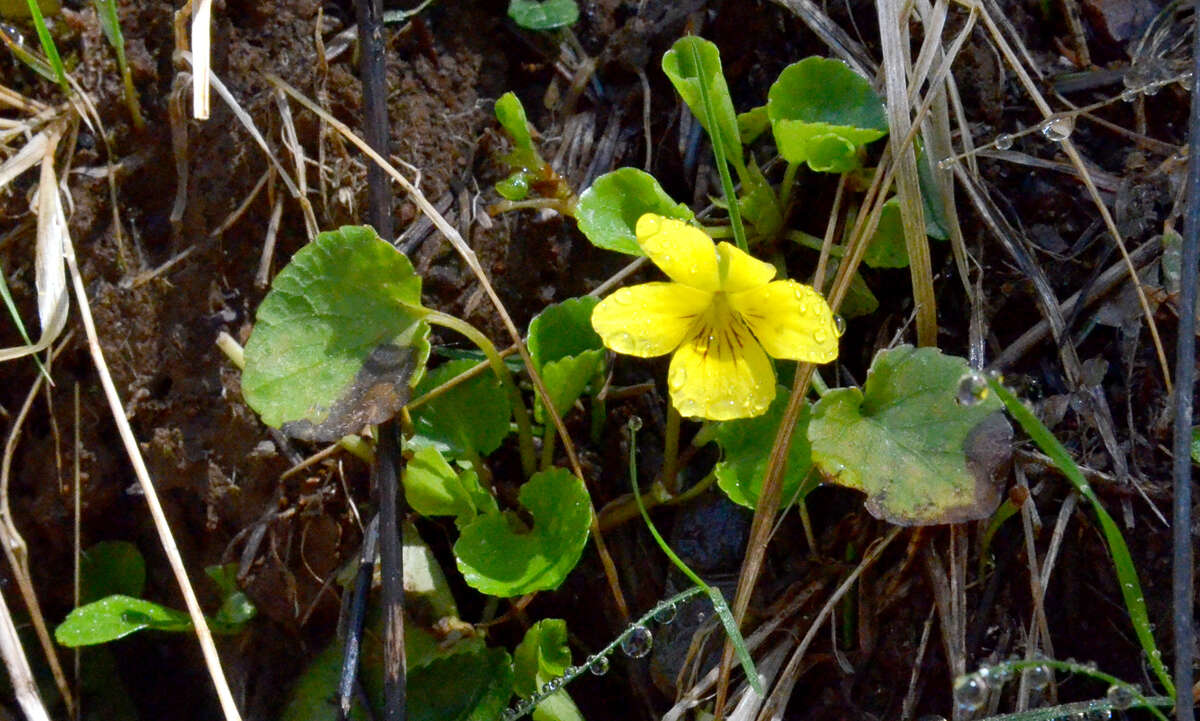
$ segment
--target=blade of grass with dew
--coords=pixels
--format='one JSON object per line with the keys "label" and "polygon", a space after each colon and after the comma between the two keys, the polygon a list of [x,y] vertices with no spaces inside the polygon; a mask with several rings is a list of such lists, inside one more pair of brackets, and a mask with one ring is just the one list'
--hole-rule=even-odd
{"label": "blade of grass with dew", "polygon": [[37,0],[27,0],[32,20],[43,49],[54,71],[56,80],[68,96],[72,92],[67,80],[64,67]]}
{"label": "blade of grass with dew", "polygon": [[1112,559],[1130,620],[1141,645],[1157,678],[1170,696],[1175,696],[1175,688],[1171,677],[1163,662],[1152,632],[1144,597],[1136,569],[1126,543],[1117,525],[1100,502],[1094,491],[1064,447],[1043,423],[995,378],[988,378],[989,387],[1001,400],[1010,414],[1072,484],[1078,493],[1090,502],[1099,522]]}
{"label": "blade of grass with dew", "polygon": [[12,35],[0,24],[0,41],[4,42],[15,57],[35,72],[51,82],[55,82],[56,78],[53,70],[45,59],[27,49],[19,38]]}
{"label": "blade of grass with dew", "polygon": [[663,538],[650,518],[641,497],[637,482],[636,455],[636,433],[638,424],[631,422],[628,427],[630,432],[630,458],[629,462],[631,483],[633,487],[633,496],[647,528],[660,548],[684,575],[707,594],[734,648],[751,688],[761,697],[765,695],[754,664],[732,613],[720,590],[707,584],[675,554]]}
{"label": "blade of grass with dew", "polygon": [[99,19],[102,31],[108,41],[115,51],[119,70],[122,78],[124,97],[135,127],[139,130],[144,129],[144,122],[141,112],[137,91],[133,84],[130,67],[125,54],[125,44],[119,21],[115,0],[93,0]]}

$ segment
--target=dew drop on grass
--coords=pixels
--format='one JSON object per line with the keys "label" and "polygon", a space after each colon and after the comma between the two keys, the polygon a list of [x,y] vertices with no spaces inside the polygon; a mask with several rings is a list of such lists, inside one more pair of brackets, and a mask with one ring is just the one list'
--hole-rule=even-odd
{"label": "dew drop on grass", "polygon": [[1050,682],[1052,678],[1052,671],[1046,666],[1040,664],[1029,668],[1026,672],[1026,679],[1029,687],[1033,690],[1037,691],[1045,688]]}
{"label": "dew drop on grass", "polygon": [[627,421],[629,429],[634,432],[640,431],[643,426],[643,422],[640,416],[636,415],[631,415]]}
{"label": "dew drop on grass", "polygon": [[977,710],[983,705],[987,698],[988,688],[986,680],[980,674],[976,673],[958,677],[954,684],[953,694],[956,705],[961,709],[968,712]]}
{"label": "dew drop on grass", "polygon": [[1013,136],[1009,134],[1002,134],[997,136],[993,142],[994,147],[1000,150],[1007,150],[1012,148],[1014,140]]}
{"label": "dew drop on grass", "polygon": [[1111,709],[1095,709],[1090,714],[1089,719],[1096,721],[1108,721],[1113,718]]}
{"label": "dew drop on grass", "polygon": [[833,317],[835,332],[838,337],[841,337],[846,332],[847,324],[845,318],[840,315],[834,315]]}
{"label": "dew drop on grass", "polygon": [[948,170],[952,168],[953,164],[953,160],[950,158],[945,158],[937,162],[937,168],[941,170]]}
{"label": "dew drop on grass", "polygon": [[677,614],[677,609],[676,604],[672,603],[664,606],[660,608],[655,612],[653,617],[656,622],[660,624],[670,624],[675,618]]}
{"label": "dew drop on grass", "polygon": [[1128,103],[1134,102],[1140,94],[1138,90],[1134,88],[1128,88],[1121,93],[1121,99]]}
{"label": "dew drop on grass", "polygon": [[991,677],[995,679],[998,683],[1003,684],[1014,679],[1015,673],[1012,667],[1005,664],[1002,664],[992,669],[991,673]]}
{"label": "dew drop on grass", "polygon": [[961,377],[956,393],[956,400],[961,405],[972,406],[983,400],[987,395],[988,386],[986,378],[978,371],[972,369]]}
{"label": "dew drop on grass", "polygon": [[646,627],[638,625],[633,628],[629,633],[621,642],[620,646],[623,653],[632,658],[642,658],[649,654],[653,645],[653,635]]}
{"label": "dew drop on grass", "polygon": [[1133,704],[1136,694],[1136,689],[1128,684],[1117,683],[1110,686],[1106,693],[1106,698],[1113,708],[1119,710],[1124,710],[1130,708]]}
{"label": "dew drop on grass", "polygon": [[1074,117],[1067,115],[1059,115],[1050,118],[1041,125],[1041,132],[1045,138],[1053,142],[1061,142],[1069,138],[1073,131],[1074,127]]}
{"label": "dew drop on grass", "polygon": [[587,664],[588,668],[593,675],[601,676],[607,673],[610,666],[610,662],[607,656],[599,655],[589,657]]}

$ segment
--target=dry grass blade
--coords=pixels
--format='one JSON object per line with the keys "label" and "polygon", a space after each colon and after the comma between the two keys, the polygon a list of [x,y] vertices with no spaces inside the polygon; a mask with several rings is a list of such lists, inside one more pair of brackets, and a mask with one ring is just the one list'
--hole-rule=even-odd
{"label": "dry grass blade", "polygon": [[869,78],[876,74],[877,65],[867,50],[858,42],[852,38],[825,13],[818,4],[809,0],[775,0],[776,3],[788,9],[798,17],[833,50],[834,54],[844,61],[859,74]]}
{"label": "dry grass blade", "polygon": [[[275,75],[267,74],[266,78],[306,108],[320,117],[392,177],[405,191],[422,212],[447,239],[471,269],[499,315],[525,365],[536,392],[541,399],[562,443],[572,471],[582,480],[586,480],[569,434],[552,402],[541,376],[537,371],[519,332],[471,248],[465,242],[458,231],[433,206],[419,189],[345,125]],[[617,606],[623,617],[629,619],[628,608],[621,590],[615,566],[607,551],[598,523],[594,506],[591,510],[591,532]]]}
{"label": "dry grass blade", "polygon": [[47,712],[39,694],[37,685],[27,660],[6,602],[0,593],[0,656],[3,660],[8,671],[15,696],[28,721],[51,721]]}
{"label": "dry grass blade", "polygon": [[195,0],[193,7],[193,16],[191,28],[191,47],[194,59],[192,79],[193,79],[193,118],[200,120],[207,120],[210,114],[211,30],[212,8],[212,0]]}
{"label": "dry grass blade", "polygon": [[167,560],[178,583],[202,651],[207,668],[216,690],[226,721],[241,721],[241,716],[221,667],[220,659],[210,630],[190,581],[171,529],[131,427],[102,351],[87,297],[83,280],[76,263],[73,245],[67,237],[64,250],[93,361],[120,436],[147,504]]}

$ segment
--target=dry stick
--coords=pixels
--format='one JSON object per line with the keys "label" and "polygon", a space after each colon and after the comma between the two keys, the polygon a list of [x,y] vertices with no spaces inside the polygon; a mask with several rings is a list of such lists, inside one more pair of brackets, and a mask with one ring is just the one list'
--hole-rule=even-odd
{"label": "dry stick", "polygon": [[1176,721],[1191,721],[1194,717],[1193,674],[1194,640],[1193,611],[1193,560],[1191,502],[1192,491],[1191,452],[1193,387],[1195,379],[1195,309],[1197,297],[1197,274],[1200,261],[1200,22],[1195,22],[1193,52],[1192,95],[1189,134],[1188,192],[1180,264],[1181,290],[1176,362],[1177,386],[1174,401],[1174,470],[1172,586],[1176,698]]}
{"label": "dry stick", "polygon": [[[13,420],[0,465],[0,541],[43,650],[49,664],[59,691],[63,696],[69,715],[74,715],[75,702],[56,653],[56,648],[47,629],[36,592],[33,586],[28,559],[28,547],[15,525],[9,505],[9,484],[12,461],[24,422],[41,387],[46,378],[46,374],[38,373],[22,406]],[[67,346],[73,335],[73,331],[68,333],[61,343],[51,351],[51,360]],[[13,667],[11,659],[6,656],[5,661],[11,675],[20,670]],[[8,611],[6,605],[2,611],[7,617]]]}
{"label": "dry stick", "polygon": [[122,441],[147,504],[167,560],[178,583],[203,654],[207,668],[218,696],[226,721],[240,721],[241,717],[221,667],[220,659],[209,628],[187,574],[183,561],[130,425],[101,349],[83,280],[78,269],[73,245],[67,237],[64,251],[88,340],[89,349]]}
{"label": "dry stick", "polygon": [[[381,566],[384,624],[384,702],[383,717],[386,721],[403,721],[406,717],[406,661],[404,643],[404,604],[403,561],[398,516],[402,499],[398,492],[396,459],[400,451],[397,440],[398,424],[393,418],[379,425],[373,473],[379,508],[379,551]],[[385,55],[382,18],[382,0],[355,0],[360,48],[364,135],[369,146],[377,152],[386,154],[389,139]],[[394,240],[391,187],[382,169],[374,164],[367,167],[368,195],[368,217],[378,234],[390,243]],[[286,100],[277,89],[279,106],[286,107]]]}
{"label": "dry stick", "polygon": [[[473,272],[496,309],[526,367],[534,387],[563,442],[563,446],[572,470],[581,480],[585,479],[574,446],[558,412],[554,407],[544,383],[534,365],[520,334],[475,255],[455,228],[437,211],[420,190],[340,121],[305,97],[275,74],[265,74],[266,79],[282,89],[299,103],[323,119],[383,169],[407,192],[412,200],[454,247]],[[591,509],[591,532],[614,599],[623,618],[629,619],[628,607],[620,587],[615,566],[605,546],[593,505]]]}
{"label": "dry stick", "polygon": [[[937,331],[936,300],[934,296],[929,241],[924,229],[925,223],[918,178],[915,149],[910,141],[893,147],[893,158],[897,171],[896,182],[906,246],[910,260],[910,272],[916,315],[918,346],[937,346]],[[905,50],[909,46],[901,37],[901,27],[907,28],[904,0],[880,0],[876,5],[880,24],[884,74],[890,132],[905,136],[917,126],[911,118],[906,73],[907,66]]]}
{"label": "dry stick", "polygon": [[[80,384],[77,380],[73,387],[74,440],[73,449],[73,512],[74,530],[73,534],[74,556],[74,580],[73,599],[74,607],[78,608],[81,604],[81,557],[82,551],[81,540],[81,458],[83,450],[81,433]],[[75,648],[73,654],[73,680],[77,688],[81,688],[81,648]],[[82,696],[77,700],[75,721],[82,717]]]}
{"label": "dry stick", "polygon": [[[1063,150],[1083,181],[1107,229],[1115,240],[1135,289],[1154,344],[1168,394],[1173,389],[1167,360],[1154,318],[1136,269],[1120,233],[1108,208],[1100,197],[1099,191],[1073,142],[1069,137],[1061,141]],[[984,5],[981,9],[981,15],[996,44],[1010,66],[1017,75],[1030,97],[1045,119],[1049,119],[1055,114],[1038,90],[1036,85],[1003,36],[988,8]],[[967,7],[973,7],[974,3],[967,3]]]}

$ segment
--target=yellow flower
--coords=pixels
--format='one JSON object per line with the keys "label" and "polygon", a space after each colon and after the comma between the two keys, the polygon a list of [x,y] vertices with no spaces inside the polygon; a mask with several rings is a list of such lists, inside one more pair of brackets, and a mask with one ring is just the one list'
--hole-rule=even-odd
{"label": "yellow flower", "polygon": [[674,352],[667,378],[673,404],[683,416],[722,420],[758,416],[767,410],[776,393],[775,373],[769,357],[825,364],[838,356],[838,334],[830,307],[812,287],[790,280],[774,280],[775,267],[752,257],[727,242],[716,243],[702,231],[683,222],[648,213],[637,220],[636,239],[645,253],[673,282],[653,282],[620,289],[596,305],[590,321],[606,346],[619,353],[640,357],[654,357]]}

